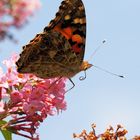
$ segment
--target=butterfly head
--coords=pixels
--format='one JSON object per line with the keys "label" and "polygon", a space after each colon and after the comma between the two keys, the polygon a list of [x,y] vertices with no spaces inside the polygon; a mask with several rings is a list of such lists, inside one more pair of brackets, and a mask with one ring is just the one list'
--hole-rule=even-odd
{"label": "butterfly head", "polygon": [[81,71],[85,71],[94,65],[88,63],[88,61],[83,61],[80,68]]}

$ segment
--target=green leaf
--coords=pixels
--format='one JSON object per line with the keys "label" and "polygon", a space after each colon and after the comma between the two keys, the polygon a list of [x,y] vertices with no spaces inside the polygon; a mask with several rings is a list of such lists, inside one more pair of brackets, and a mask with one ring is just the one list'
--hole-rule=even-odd
{"label": "green leaf", "polygon": [[7,122],[3,120],[0,120],[0,125],[6,124]]}
{"label": "green leaf", "polygon": [[1,130],[2,133],[5,139],[6,140],[12,140],[12,133],[6,130]]}
{"label": "green leaf", "polygon": [[[5,129],[1,130],[3,129],[0,130],[3,135],[5,139],[6,140],[12,140],[12,133]],[[1,120],[0,123],[1,127],[4,123],[5,125],[7,122],[3,120]]]}

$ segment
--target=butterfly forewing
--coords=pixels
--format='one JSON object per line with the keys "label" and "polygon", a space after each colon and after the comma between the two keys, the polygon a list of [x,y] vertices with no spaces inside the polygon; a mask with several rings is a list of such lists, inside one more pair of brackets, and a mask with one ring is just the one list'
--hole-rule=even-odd
{"label": "butterfly forewing", "polygon": [[85,48],[86,30],[86,20],[85,9],[82,1],[80,0],[66,0],[62,2],[60,8],[59,6],[59,10],[56,14],[56,18],[50,22],[50,24],[46,27],[44,29],[46,32],[51,29],[54,29],[62,33],[68,40],[72,48],[77,55],[80,55],[81,58],[79,62],[81,63],[83,60]]}
{"label": "butterfly forewing", "polygon": [[56,14],[56,16],[54,20],[52,20],[48,26],[44,28],[44,32],[36,35],[36,37],[23,47],[23,51],[20,56],[19,60],[17,62],[18,72],[25,73],[33,73],[38,76],[42,78],[50,78],[63,76],[66,77],[71,77],[73,76],[80,71],[80,66],[83,61],[85,47],[86,29],[86,24],[85,11],[84,6],[81,0],[64,0],[61,4],[59,10]]}

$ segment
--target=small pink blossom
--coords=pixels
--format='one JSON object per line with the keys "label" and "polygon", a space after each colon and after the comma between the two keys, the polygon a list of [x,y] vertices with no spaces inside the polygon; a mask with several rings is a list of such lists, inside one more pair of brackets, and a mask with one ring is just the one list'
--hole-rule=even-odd
{"label": "small pink blossom", "polygon": [[9,98],[9,94],[7,94],[7,90],[4,88],[0,87],[1,91],[1,93],[2,99],[7,100]]}
{"label": "small pink blossom", "polygon": [[29,98],[31,102],[32,100],[43,101],[45,98],[45,90],[43,88],[39,87],[34,87],[36,88],[33,88]]}
{"label": "small pink blossom", "polygon": [[55,98],[54,97],[53,102],[55,105],[56,107],[57,105],[57,109],[58,111],[61,110],[66,110],[66,101],[65,103],[64,98]]}
{"label": "small pink blossom", "polygon": [[25,102],[23,105],[23,110],[29,115],[33,115],[36,113],[34,112],[41,111],[43,109],[44,105],[45,104],[41,101],[39,101],[35,100],[37,101],[32,101],[28,103]]}
{"label": "small pink blossom", "polygon": [[10,96],[12,103],[15,103],[13,104],[21,102],[23,98],[23,94],[18,91],[12,91],[10,95]]}
{"label": "small pink blossom", "polygon": [[31,16],[34,15],[35,11],[39,9],[41,6],[40,0],[15,0],[9,1],[1,0],[0,3],[0,40],[2,40],[6,37],[8,37],[14,41],[16,41],[13,37],[9,32],[10,28],[13,27],[17,28],[18,29],[22,27],[26,24]]}
{"label": "small pink blossom", "polygon": [[27,84],[19,91],[23,94],[23,97],[25,101],[29,101],[29,98],[32,92],[33,87],[31,86],[33,85]]}
{"label": "small pink blossom", "polygon": [[9,61],[9,58],[8,60],[4,60],[2,63],[9,69],[11,69],[11,67],[15,67],[16,65],[15,66],[15,62],[18,58],[18,55],[14,53]]}

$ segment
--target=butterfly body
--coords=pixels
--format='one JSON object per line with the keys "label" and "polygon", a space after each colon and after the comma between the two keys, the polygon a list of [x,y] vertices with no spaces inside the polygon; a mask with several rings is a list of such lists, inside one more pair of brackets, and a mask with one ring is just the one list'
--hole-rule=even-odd
{"label": "butterfly body", "polygon": [[47,78],[64,77],[68,77],[68,78],[72,77],[76,74],[83,70],[85,70],[91,67],[92,65],[87,63],[83,61],[85,47],[86,31],[86,21],[85,10],[83,4],[81,0],[64,0],[61,4],[59,10],[56,14],[56,16],[54,20],[52,20],[48,26],[44,28],[44,32],[37,34],[35,38],[28,43],[30,44],[25,45],[19,59],[16,63],[17,67],[17,71],[21,73],[32,73],[41,78]]}

